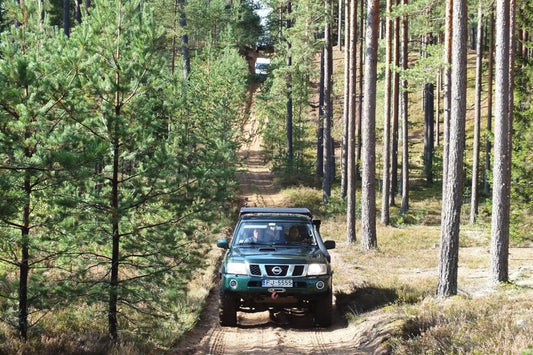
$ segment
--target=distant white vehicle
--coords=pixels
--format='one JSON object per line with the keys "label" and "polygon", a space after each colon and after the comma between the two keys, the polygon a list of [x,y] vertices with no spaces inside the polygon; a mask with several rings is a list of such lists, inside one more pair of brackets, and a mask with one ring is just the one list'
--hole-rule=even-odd
{"label": "distant white vehicle", "polygon": [[269,58],[260,57],[256,59],[255,70],[255,74],[262,75],[267,75],[269,70],[270,64],[271,62]]}

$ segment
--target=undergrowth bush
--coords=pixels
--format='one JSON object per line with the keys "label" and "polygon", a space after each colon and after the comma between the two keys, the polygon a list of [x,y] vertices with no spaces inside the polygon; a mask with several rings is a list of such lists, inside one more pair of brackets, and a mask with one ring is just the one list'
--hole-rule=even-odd
{"label": "undergrowth bush", "polygon": [[[484,300],[458,297],[446,300],[427,299],[421,304],[405,307],[406,318],[397,333],[390,341],[392,352],[396,354],[430,353],[435,354],[461,353],[468,354],[519,354],[533,349],[533,302],[524,295],[515,295],[512,303],[504,296],[489,296]],[[523,312],[517,313],[515,308],[520,308]]]}

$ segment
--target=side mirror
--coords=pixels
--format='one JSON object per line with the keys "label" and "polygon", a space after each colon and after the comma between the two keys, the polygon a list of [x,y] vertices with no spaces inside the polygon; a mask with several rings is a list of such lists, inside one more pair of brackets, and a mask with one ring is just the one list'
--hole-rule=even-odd
{"label": "side mirror", "polygon": [[229,247],[229,246],[228,242],[226,238],[222,238],[217,241],[217,247],[224,249],[228,249]]}
{"label": "side mirror", "polygon": [[324,240],[324,245],[326,248],[327,249],[334,249],[336,246],[336,242],[332,240],[326,240],[325,242]]}

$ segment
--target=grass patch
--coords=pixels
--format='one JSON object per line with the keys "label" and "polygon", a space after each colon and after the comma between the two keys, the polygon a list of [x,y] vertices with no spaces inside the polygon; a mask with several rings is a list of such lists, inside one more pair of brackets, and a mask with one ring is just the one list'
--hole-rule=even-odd
{"label": "grass patch", "polygon": [[[171,348],[188,331],[194,328],[204,307],[208,295],[214,284],[215,273],[222,250],[217,248],[209,248],[203,267],[196,270],[183,296],[177,297],[175,303],[165,307],[172,310],[159,318],[137,312],[129,312],[127,307],[119,307],[119,340],[116,344],[109,337],[107,326],[107,315],[105,305],[99,302],[91,305],[74,301],[69,305],[43,315],[40,322],[29,330],[27,341],[19,339],[16,330],[5,323],[0,323],[0,354],[159,354]],[[211,246],[220,234],[211,236]],[[35,319],[40,317],[34,314]]]}
{"label": "grass patch", "polygon": [[[398,354],[428,353],[437,354],[461,353],[470,354],[519,354],[533,349],[533,341],[530,336],[533,332],[533,304],[527,295],[523,294],[514,297],[511,303],[507,297],[500,295],[488,297],[481,300],[456,297],[447,300],[427,299],[423,304],[404,307],[406,317],[400,329],[389,342],[393,353]],[[522,309],[520,313],[515,312],[516,307]]]}
{"label": "grass patch", "polygon": [[[366,251],[359,246],[360,234],[355,244],[345,243],[345,218],[340,214],[323,219],[322,234],[337,241],[337,249],[333,251],[336,288],[335,292],[337,308],[348,321],[358,323],[365,313],[378,309],[391,314],[400,314],[399,322],[387,344],[393,354],[445,354],[454,353],[477,354],[526,354],[533,351],[533,304],[530,286],[520,286],[519,282],[500,286],[496,289],[488,287],[487,280],[490,239],[490,227],[481,224],[461,226],[459,268],[459,288],[467,290],[460,294],[481,291],[476,297],[458,296],[440,300],[434,296],[438,280],[438,262],[440,246],[440,225],[425,225],[377,226],[378,249]],[[530,273],[528,263],[511,253],[511,263],[520,271],[512,276],[520,282],[520,275]]]}

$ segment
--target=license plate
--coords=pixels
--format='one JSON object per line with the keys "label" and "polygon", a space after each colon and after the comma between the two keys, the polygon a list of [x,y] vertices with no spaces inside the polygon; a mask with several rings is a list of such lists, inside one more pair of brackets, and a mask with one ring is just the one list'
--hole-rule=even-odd
{"label": "license plate", "polygon": [[291,279],[263,279],[262,282],[262,287],[293,287],[293,280]]}

